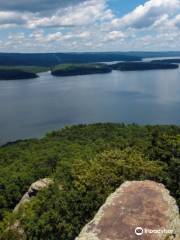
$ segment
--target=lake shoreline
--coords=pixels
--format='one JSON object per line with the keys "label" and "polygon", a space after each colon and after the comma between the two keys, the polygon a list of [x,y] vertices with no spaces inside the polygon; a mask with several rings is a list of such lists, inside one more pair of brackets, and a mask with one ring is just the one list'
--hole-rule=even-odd
{"label": "lake shoreline", "polygon": [[0,141],[1,145],[9,142],[13,142],[18,139],[41,138],[46,133],[52,130],[60,129],[67,125],[76,125],[80,123],[111,122],[137,123],[141,125],[148,124],[152,125],[161,124],[165,125],[169,124],[176,125],[180,123],[180,97],[179,93],[180,89],[180,84],[179,80],[180,72],[178,68],[171,70],[132,71],[113,71],[107,74],[98,74],[63,77],[53,77],[49,71],[39,73],[39,78],[35,79],[6,81],[0,81],[0,107],[1,111],[0,124]]}
{"label": "lake shoreline", "polygon": [[37,66],[21,67],[16,66],[10,67],[0,67],[0,80],[23,80],[37,78],[39,77],[39,73],[43,72],[47,72],[47,70],[50,70],[51,75],[56,77],[77,76],[84,75],[101,74],[105,74],[110,73],[114,70],[119,71],[139,71],[160,70],[164,70],[175,69],[179,68],[180,59],[165,59],[167,60],[163,60],[141,61],[136,62],[132,61],[122,62],[117,62],[113,64],[100,63],[72,64],[61,64],[54,67],[49,68],[49,69]]}

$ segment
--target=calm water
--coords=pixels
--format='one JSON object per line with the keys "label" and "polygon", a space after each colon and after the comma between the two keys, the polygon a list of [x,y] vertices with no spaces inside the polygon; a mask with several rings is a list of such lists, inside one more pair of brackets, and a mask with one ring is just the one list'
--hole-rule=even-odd
{"label": "calm water", "polygon": [[82,123],[105,122],[118,122],[146,124],[180,124],[180,69],[176,70],[166,70],[127,72],[114,71],[109,74],[68,77],[57,78],[52,76],[48,73],[41,73],[39,79],[10,81],[0,81],[0,144],[19,139],[43,136],[46,132],[54,130],[70,124]]}

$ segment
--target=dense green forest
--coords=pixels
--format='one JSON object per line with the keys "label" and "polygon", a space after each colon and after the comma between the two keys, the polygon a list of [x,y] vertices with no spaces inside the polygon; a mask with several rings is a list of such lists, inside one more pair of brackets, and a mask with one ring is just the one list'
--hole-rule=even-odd
{"label": "dense green forest", "polygon": [[130,52],[125,52],[128,54],[132,56],[138,56],[142,58],[153,58],[168,57],[180,57],[180,51],[167,51],[167,52],[165,51],[161,52],[163,51],[156,52],[158,51],[128,51]]}
{"label": "dense green forest", "polygon": [[159,61],[155,62],[151,61],[153,62],[123,62],[112,64],[111,66],[113,70],[128,71],[133,71],[148,70],[165,69],[175,69],[179,67],[177,64],[167,63],[169,62],[163,62]]}
{"label": "dense green forest", "polygon": [[[47,134],[44,138],[21,141],[14,143],[10,143],[0,147],[0,227],[1,239],[20,239],[18,231],[12,230],[8,230],[8,225],[13,223],[19,220],[21,225],[25,232],[28,239],[39,240],[39,239],[56,240],[74,240],[84,225],[91,219],[110,193],[114,191],[120,184],[127,180],[136,180],[151,179],[165,184],[177,201],[180,207],[180,126],[144,126],[106,123],[108,124],[79,125],[65,128],[61,130]],[[54,180],[54,184],[47,189],[40,192],[26,205],[21,208],[19,212],[13,214],[12,211],[23,195],[32,183],[44,177],[49,177]]]}
{"label": "dense green forest", "polygon": [[36,78],[39,76],[35,73],[26,71],[18,69],[0,69],[0,80],[8,80],[29,79]]}
{"label": "dense green forest", "polygon": [[26,72],[35,73],[35,74],[37,73],[46,72],[44,71],[48,71],[51,69],[47,67],[37,66],[25,66],[21,65],[23,66],[0,66],[0,70],[18,70]]}
{"label": "dense green forest", "polygon": [[51,70],[52,75],[59,76],[65,76],[82,75],[91,74],[104,73],[108,73],[112,71],[112,70],[129,71],[149,70],[164,69],[175,69],[179,67],[178,65],[164,62],[158,62],[160,61],[156,62],[121,62],[113,64],[102,64],[98,63],[94,64],[61,64],[57,66],[56,66]]}
{"label": "dense green forest", "polygon": [[172,59],[167,59],[155,60],[150,61],[153,63],[180,63],[180,58],[176,58]]}
{"label": "dense green forest", "polygon": [[[174,69],[180,67],[176,64],[174,64],[170,62],[162,61],[140,62],[126,61],[128,62],[119,62],[114,64],[94,63],[69,63],[56,65],[51,67],[41,66],[0,66],[0,80],[29,79],[38,77],[37,73],[44,72],[50,70],[51,70],[51,74],[54,76],[67,76],[82,75],[110,73],[112,70],[129,71],[149,70],[162,69]],[[176,59],[177,64],[178,63],[179,59]]]}
{"label": "dense green forest", "polygon": [[0,66],[0,80],[12,80],[25,79],[29,79],[36,78],[38,77],[37,73],[45,72],[51,69],[47,67],[35,66]]}
{"label": "dense green forest", "polygon": [[176,51],[177,52],[144,52],[140,51],[142,52],[94,52],[90,53],[86,52],[78,53],[31,53],[0,53],[0,65],[7,66],[19,66],[23,65],[28,66],[42,66],[51,67],[59,64],[68,63],[85,63],[100,62],[123,61],[140,61],[144,58],[163,57],[178,57],[180,56],[180,52]]}
{"label": "dense green forest", "polygon": [[0,53],[0,65],[7,66],[17,66],[21,65],[30,66],[39,66],[52,67],[59,64],[68,63],[84,63],[101,62],[122,61],[141,61],[142,59],[141,57],[137,56],[132,56],[128,53],[116,52],[95,52],[89,53],[83,52],[85,53],[33,53],[29,54],[25,53]]}
{"label": "dense green forest", "polygon": [[93,74],[104,73],[109,73],[112,71],[111,67],[106,64],[102,64],[98,63],[96,64],[62,64],[55,67],[52,71],[52,75],[57,76],[66,76],[83,75]]}

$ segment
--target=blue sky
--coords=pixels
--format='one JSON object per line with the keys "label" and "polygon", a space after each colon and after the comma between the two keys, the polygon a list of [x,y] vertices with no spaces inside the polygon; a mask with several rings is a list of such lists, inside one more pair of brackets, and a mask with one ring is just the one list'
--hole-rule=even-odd
{"label": "blue sky", "polygon": [[119,17],[124,15],[128,13],[134,9],[138,6],[143,4],[147,1],[145,0],[128,0],[130,1],[124,0],[126,1],[122,0],[108,0],[107,3],[108,5],[116,15],[120,16]]}
{"label": "blue sky", "polygon": [[16,0],[10,1],[4,0],[0,0],[0,52],[50,52],[93,51],[135,51],[139,50],[156,51],[173,51],[180,50],[180,0],[67,0]]}

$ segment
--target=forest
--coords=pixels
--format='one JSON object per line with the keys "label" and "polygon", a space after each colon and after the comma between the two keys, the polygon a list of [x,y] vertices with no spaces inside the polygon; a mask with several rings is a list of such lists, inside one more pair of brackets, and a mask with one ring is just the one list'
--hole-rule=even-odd
{"label": "forest", "polygon": [[154,61],[150,62],[123,62],[112,64],[111,66],[113,70],[128,71],[132,71],[149,70],[168,69],[175,69],[179,67],[177,64],[170,63],[166,62],[159,61],[155,62]]}
{"label": "forest", "polygon": [[[70,63],[84,63],[101,62],[122,61],[141,61],[142,59],[141,57],[137,56],[131,56],[131,54],[123,52],[100,52],[102,53],[95,52],[89,53],[83,52],[81,53],[0,53],[0,65],[5,66],[41,66],[50,67],[55,66],[59,64]],[[180,52],[179,54],[176,56],[180,56]]]}
{"label": "forest", "polygon": [[175,58],[171,59],[167,59],[155,60],[150,61],[153,63],[176,63],[180,64],[180,59],[178,58]]}
{"label": "forest", "polygon": [[0,80],[12,80],[25,79],[29,79],[36,78],[39,76],[36,73],[25,71],[17,69],[0,69]]}
{"label": "forest", "polygon": [[[128,71],[136,71],[147,70],[170,69],[175,69],[179,67],[179,65],[178,64],[174,64],[174,62],[155,61],[147,62],[139,62],[128,61],[124,62],[119,62],[114,64],[96,63],[69,63],[56,65],[51,67],[43,66],[0,66],[0,80],[9,80],[26,79],[37,78],[39,73],[47,71],[51,71],[52,76],[60,76],[58,77],[67,76],[85,75],[94,74],[100,74],[109,73],[113,71],[111,70]],[[180,59],[176,59],[176,62],[180,61]]]}
{"label": "forest", "polygon": [[59,65],[52,69],[51,73],[55,76],[66,76],[83,75],[96,74],[105,73],[109,73],[112,71],[111,67],[106,64],[95,63],[93,64],[63,64]]}
{"label": "forest", "polygon": [[44,72],[49,70],[51,69],[47,67],[37,66],[0,66],[0,80],[12,80],[27,79],[38,78],[38,73]]}
{"label": "forest", "polygon": [[[0,147],[0,165],[1,163],[0,175],[0,239],[11,239],[15,240],[20,239],[19,232],[11,229],[8,227],[18,221],[25,233],[25,239],[42,240],[74,240],[84,225],[93,218],[98,209],[104,202],[108,195],[121,185],[125,180],[139,180],[150,179],[165,184],[180,207],[180,126],[170,125],[141,126],[134,124],[129,124],[98,123],[96,124],[86,125],[68,126],[60,130],[49,133],[41,139],[33,139],[14,142]],[[46,189],[38,193],[30,202],[26,204],[16,213],[12,212],[16,205],[32,183],[44,177],[48,177],[53,179],[54,183]]]}

